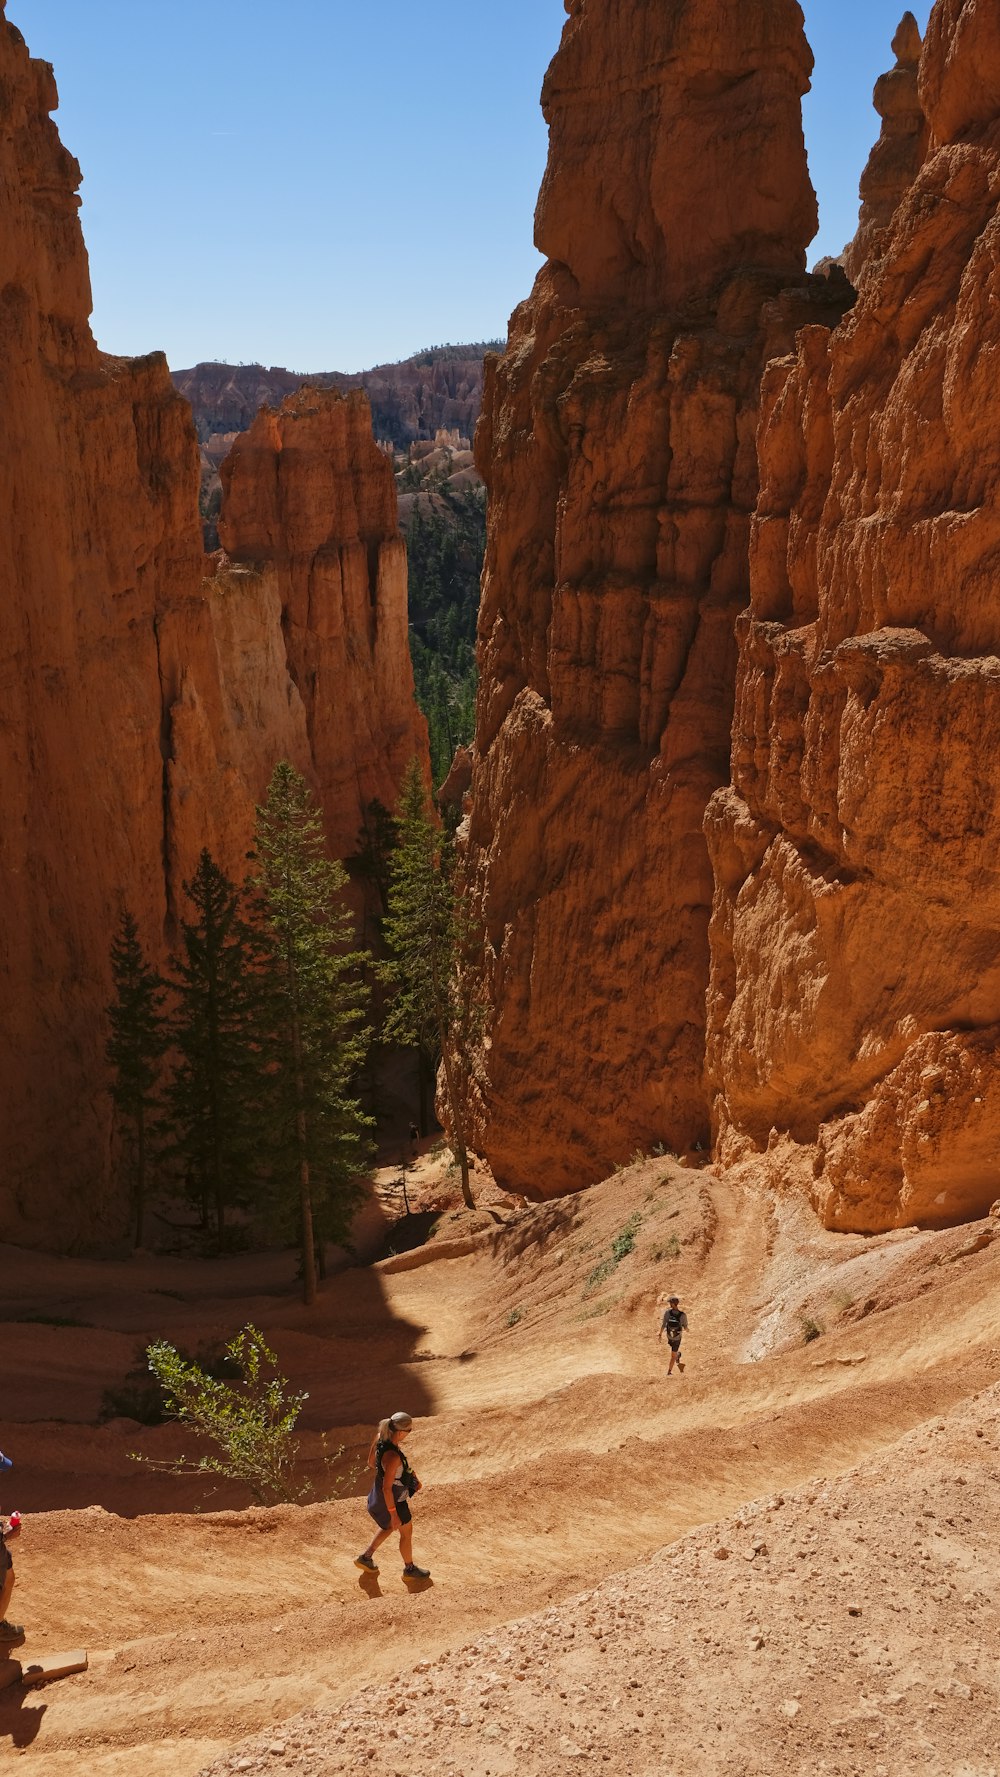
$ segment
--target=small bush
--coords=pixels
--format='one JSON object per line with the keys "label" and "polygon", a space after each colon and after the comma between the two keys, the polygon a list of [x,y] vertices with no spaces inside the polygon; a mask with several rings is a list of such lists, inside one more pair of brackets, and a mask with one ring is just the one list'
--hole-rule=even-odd
{"label": "small bush", "polygon": [[512,1328],[521,1322],[524,1317],[524,1312],[520,1306],[511,1308],[506,1318],[506,1323],[509,1328]]}
{"label": "small bush", "polygon": [[809,1344],[822,1336],[824,1328],[813,1318],[803,1316],[801,1322],[804,1343]]}
{"label": "small bush", "polygon": [[642,1219],[637,1212],[612,1240],[611,1251],[615,1264],[619,1263],[634,1250],[637,1236]]}
{"label": "small bush", "polygon": [[288,1380],[275,1370],[276,1358],[257,1329],[249,1324],[225,1346],[222,1356],[240,1378],[235,1384],[212,1375],[198,1363],[187,1360],[167,1341],[158,1341],[148,1347],[149,1368],[162,1391],[166,1414],[188,1426],[211,1447],[194,1462],[182,1455],[173,1461],[158,1462],[135,1455],[133,1459],[174,1474],[212,1474],[243,1483],[258,1504],[289,1502],[302,1497],[304,1489],[295,1487],[293,1477],[300,1446],[293,1433],[307,1395],[290,1391]]}
{"label": "small bush", "polygon": [[605,1258],[589,1274],[583,1293],[585,1297],[601,1286],[614,1272],[617,1261],[612,1258]]}

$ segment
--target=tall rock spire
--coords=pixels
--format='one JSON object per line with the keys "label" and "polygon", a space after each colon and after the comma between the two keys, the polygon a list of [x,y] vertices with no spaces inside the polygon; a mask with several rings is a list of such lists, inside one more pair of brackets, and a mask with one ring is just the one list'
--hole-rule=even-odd
{"label": "tall rock spire", "polygon": [[536,241],[549,257],[530,298],[514,313],[506,355],[490,364],[476,456],[489,488],[489,529],[479,633],[480,690],[465,860],[470,895],[485,933],[480,978],[488,1025],[470,1070],[473,1136],[503,1182],[542,1195],[589,1182],[641,1145],[687,1146],[709,1133],[702,1076],[710,873],[701,820],[712,789],[727,778],[738,612],[748,599],[747,535],[757,487],[754,439],[765,336],[761,307],[802,278],[816,211],[807,171],[799,105],[812,67],[796,0],[571,0],[562,43],[543,86],[551,149],[537,212]]}
{"label": "tall rock spire", "polygon": [[844,253],[844,266],[853,284],[858,285],[868,261],[878,256],[884,244],[886,231],[900,201],[914,181],[927,151],[928,131],[918,89],[918,70],[922,41],[916,17],[908,10],[903,16],[891,43],[896,65],[878,80],[873,95],[874,108],[883,121],[881,133],[867,164],[860,183],[861,206],[858,231]]}
{"label": "tall rock spire", "polygon": [[830,1226],[872,1232],[905,1224],[940,1225],[985,1216],[1000,1190],[1000,790],[994,764],[1000,750],[1000,432],[996,368],[1000,344],[1000,15],[994,0],[937,0],[918,71],[931,148],[864,271],[856,305],[837,329],[806,328],[793,355],[768,367],[760,433],[761,493],[754,525],[751,609],[741,626],[732,787],[713,798],[707,823],[716,871],[708,1050],[720,1158],[802,1186]]}

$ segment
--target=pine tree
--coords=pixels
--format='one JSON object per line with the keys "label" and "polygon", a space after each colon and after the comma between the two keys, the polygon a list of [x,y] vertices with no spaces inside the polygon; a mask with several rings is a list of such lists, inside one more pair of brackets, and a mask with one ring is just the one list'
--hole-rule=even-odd
{"label": "pine tree", "polygon": [[220,1250],[224,1249],[226,1208],[246,1198],[254,1158],[252,1144],[253,1107],[260,1091],[259,1037],[256,1027],[256,995],[260,945],[241,913],[239,891],[203,849],[194,878],[183,887],[195,910],[195,919],[181,922],[182,955],[171,960],[176,1007],[171,1033],[179,1059],[166,1094],[172,1137],[172,1151],[182,1158],[188,1178],[202,1204],[206,1221],[211,1204]]}
{"label": "pine tree", "polygon": [[304,779],[284,761],[275,768],[264,807],[258,809],[252,885],[254,913],[266,945],[262,984],[267,1040],[267,1063],[257,1121],[266,1175],[276,1210],[287,1218],[294,1204],[299,1227],[304,1301],[310,1305],[316,1297],[315,1210],[320,1210],[324,1238],[345,1238],[361,1192],[359,1174],[369,1158],[371,1120],[363,1113],[353,1085],[367,1050],[369,1033],[363,1024],[364,985],[360,976],[367,954],[353,950],[353,922],[341,896],[348,880],[342,865],[326,858],[320,817]]}
{"label": "pine tree", "polygon": [[106,1057],[115,1074],[111,1089],[114,1105],[131,1138],[132,1191],[135,1219],[135,1246],[142,1246],[151,1141],[159,1102],[157,1092],[161,1059],[169,1042],[164,1012],[165,986],[157,972],[149,965],[140,944],[136,920],[126,908],[121,915],[118,930],[111,947],[111,965],[115,997],[106,1009],[112,1030],[106,1046]]}
{"label": "pine tree", "polygon": [[471,1039],[474,1010],[463,960],[472,936],[464,909],[455,892],[453,844],[432,819],[420,765],[415,758],[405,775],[397,817],[398,845],[390,860],[391,884],[385,934],[391,957],[382,974],[394,989],[394,1000],[384,1028],[388,1037],[417,1047],[423,1067],[433,1076],[439,1060],[443,1062],[453,1149],[460,1167],[463,1201],[474,1208],[470,1183],[462,1090],[463,1055]]}

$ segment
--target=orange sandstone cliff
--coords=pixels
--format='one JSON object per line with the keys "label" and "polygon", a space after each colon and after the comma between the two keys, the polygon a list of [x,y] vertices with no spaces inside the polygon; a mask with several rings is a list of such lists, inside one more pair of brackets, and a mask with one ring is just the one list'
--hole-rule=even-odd
{"label": "orange sandstone cliff", "polygon": [[427,755],[426,724],[415,703],[408,638],[406,549],[397,521],[394,460],[374,443],[369,402],[365,393],[309,388],[287,398],[279,410],[263,409],[222,465],[223,503],[219,537],[231,562],[255,573],[278,601],[289,672],[303,704],[316,785],[322,801],[330,846],[339,857],[354,852],[366,805],[375,798],[391,809],[409,760]]}
{"label": "orange sandstone cliff", "polygon": [[862,203],[857,234],[844,252],[843,261],[848,276],[857,284],[867,259],[884,246],[884,233],[922,164],[927,148],[927,128],[918,90],[918,68],[921,46],[919,27],[912,12],[905,12],[892,42],[896,65],[879,79],[874,90],[874,107],[883,121],[882,130],[861,179],[860,192]]}
{"label": "orange sandstone cliff", "polygon": [[709,795],[727,779],[736,656],[734,618],[748,600],[748,529],[758,487],[754,440],[765,336],[761,305],[804,277],[805,247],[816,227],[799,111],[812,65],[796,0],[691,0],[655,7],[630,0],[567,0],[568,23],[543,91],[551,148],[536,219],[536,241],[549,260],[514,318],[505,356],[490,363],[476,456],[491,497],[479,638],[481,681],[465,858],[471,901],[483,920],[486,1033],[472,1064],[471,1135],[505,1185],[551,1194],[596,1178],[642,1143],[680,1147],[709,1137],[703,1067],[711,872],[701,825]]}
{"label": "orange sandstone cliff", "polygon": [[[228,869],[240,871],[257,800],[278,757],[289,756],[321,786],[337,840],[354,838],[369,783],[391,801],[391,773],[371,771],[376,718],[368,711],[354,779],[345,765],[359,702],[386,697],[385,728],[398,759],[402,732],[421,740],[405,646],[405,583],[394,513],[392,467],[385,462],[380,511],[386,531],[365,533],[375,604],[351,630],[344,680],[333,697],[324,675],[328,633],[345,627],[344,610],[318,575],[307,613],[294,612],[286,646],[284,592],[271,574],[231,569],[206,582],[197,512],[198,452],[189,407],[173,390],[162,354],[129,362],[101,355],[91,336],[89,273],[78,217],[79,170],[48,116],[58,101],[51,69],[30,57],[0,0],[0,393],[4,433],[0,471],[0,1238],[57,1246],[96,1242],[122,1227],[104,1049],[109,941],[123,902],[134,910],[148,951],[162,962],[181,901],[181,886],[206,842]],[[320,682],[331,707],[319,713],[315,693]]]}
{"label": "orange sandstone cliff", "polygon": [[932,13],[919,70],[919,100],[930,138],[918,177],[862,261],[857,308],[834,330],[806,328],[795,353],[767,369],[760,436],[761,496],[752,534],[752,608],[740,627],[740,663],[731,787],[713,799],[707,825],[716,873],[708,1052],[720,1157],[729,1161],[767,1151],[773,1176],[804,1184],[830,1226],[866,1230],[977,1217],[1000,1195],[1000,815],[1000,432],[996,416],[1000,353],[1000,16],[993,0],[940,0]]}

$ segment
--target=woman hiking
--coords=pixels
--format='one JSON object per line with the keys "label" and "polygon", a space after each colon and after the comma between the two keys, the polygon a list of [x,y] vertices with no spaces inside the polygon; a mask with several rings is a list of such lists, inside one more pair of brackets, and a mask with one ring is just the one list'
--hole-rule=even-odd
{"label": "woman hiking", "polygon": [[412,1556],[412,1523],[409,1500],[422,1487],[400,1446],[412,1429],[413,1420],[408,1413],[400,1411],[381,1421],[369,1452],[367,1467],[375,1470],[375,1478],[367,1500],[368,1512],[379,1528],[366,1550],[355,1559],[355,1567],[372,1574],[379,1573],[373,1554],[394,1531],[398,1531],[400,1552],[404,1560],[403,1574],[406,1579],[429,1579],[430,1572],[414,1564]]}

